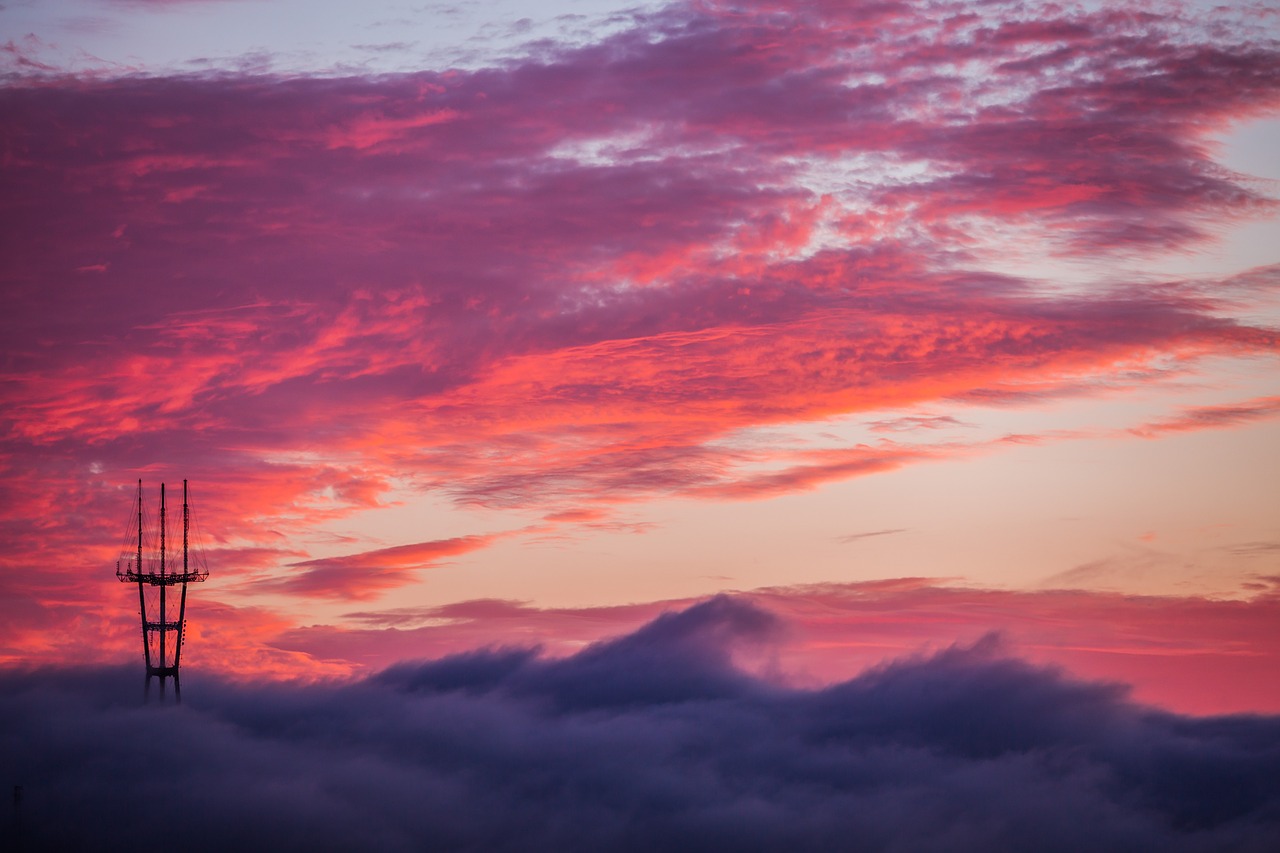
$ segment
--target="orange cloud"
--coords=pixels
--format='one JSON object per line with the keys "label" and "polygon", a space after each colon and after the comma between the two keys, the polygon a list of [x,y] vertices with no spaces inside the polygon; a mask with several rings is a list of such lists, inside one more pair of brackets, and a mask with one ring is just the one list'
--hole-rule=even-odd
{"label": "orange cloud", "polygon": [[329,597],[362,600],[373,598],[386,590],[412,582],[416,571],[437,565],[445,559],[487,547],[505,534],[465,536],[384,548],[337,557],[307,560],[289,564],[293,568],[303,570],[288,577],[259,582],[256,586],[264,590],[276,590],[298,595]]}

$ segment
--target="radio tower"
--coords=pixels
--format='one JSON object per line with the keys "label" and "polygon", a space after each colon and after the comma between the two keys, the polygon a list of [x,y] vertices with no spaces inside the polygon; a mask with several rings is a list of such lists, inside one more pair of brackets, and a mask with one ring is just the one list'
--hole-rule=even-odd
{"label": "radio tower", "polygon": [[[166,547],[168,528],[164,483],[160,488],[159,519],[153,528],[145,517],[141,480],[139,480],[136,502],[136,539],[117,562],[116,575],[121,583],[137,583],[146,673],[144,696],[149,697],[152,678],[158,676],[162,701],[167,678],[172,677],[176,701],[180,701],[180,663],[186,623],[185,612],[188,583],[206,581],[209,572],[198,553],[194,565],[190,555],[189,540],[191,517],[187,491],[187,480],[183,481],[182,528],[182,568],[168,565]],[[181,587],[175,618],[170,587]]]}

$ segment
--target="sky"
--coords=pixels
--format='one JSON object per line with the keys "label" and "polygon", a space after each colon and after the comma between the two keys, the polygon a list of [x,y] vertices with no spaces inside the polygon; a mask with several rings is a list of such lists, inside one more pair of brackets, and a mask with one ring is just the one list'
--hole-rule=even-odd
{"label": "sky", "polygon": [[[129,828],[121,806],[162,790],[200,790],[211,807],[170,825],[190,849],[227,849],[270,838],[278,848],[335,848],[834,849],[856,836],[866,849],[1268,849],[1280,814],[1280,370],[1280,13],[1273,4],[751,0],[322,3],[299,0],[4,0],[0,15],[0,685],[0,773],[26,791],[3,830],[40,848],[119,849]],[[189,592],[182,706],[141,707],[137,597],[114,568],[130,552],[137,481],[149,513],[189,481],[195,542],[210,576]]]}
{"label": "sky", "polygon": [[890,660],[997,636],[1020,659],[1130,686],[1135,700],[1182,713],[1280,712],[1280,648],[1280,389],[1276,381],[1280,318],[1280,23],[1269,5],[827,2],[320,4],[289,0],[63,0],[0,7],[3,353],[0,664],[9,667],[136,663],[138,626],[129,588],[113,581],[138,478],[149,507],[187,478],[210,581],[192,592],[186,665],[231,680],[363,678],[395,663],[493,646],[535,646],[562,657],[723,592],[785,620],[768,677],[793,687],[828,685]]}
{"label": "sky", "polygon": [[[188,479],[211,580],[193,598],[187,664],[248,677],[316,678],[354,676],[397,661],[491,644],[535,642],[560,655],[716,593],[738,593],[793,621],[778,678],[821,685],[892,657],[1001,632],[1024,656],[1132,685],[1138,699],[1194,713],[1280,709],[1277,612],[1277,321],[1280,106],[1276,10],[1263,7],[754,3],[491,5],[315,4],[71,0],[6,4],[4,59],[4,479],[1,661],[9,665],[124,661],[137,654],[129,588],[110,585],[138,478],[153,509],[160,482]],[[889,630],[866,611],[893,613]]]}

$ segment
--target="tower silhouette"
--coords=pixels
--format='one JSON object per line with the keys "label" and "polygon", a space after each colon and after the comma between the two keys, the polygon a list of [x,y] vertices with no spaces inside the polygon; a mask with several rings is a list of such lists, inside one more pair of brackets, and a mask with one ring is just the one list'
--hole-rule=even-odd
{"label": "tower silhouette", "polygon": [[[159,516],[153,525],[146,516],[140,479],[136,499],[130,522],[129,543],[117,562],[116,575],[121,583],[137,583],[145,665],[144,695],[149,698],[152,679],[158,677],[161,700],[165,694],[166,679],[173,677],[175,700],[180,701],[180,663],[186,625],[185,615],[188,583],[206,581],[209,572],[199,551],[192,555],[190,547],[191,513],[188,498],[187,480],[183,481],[182,526],[182,567],[168,565],[167,545],[169,521],[167,517],[164,484],[160,485]],[[168,594],[171,587],[181,587],[176,616],[173,612],[173,596]]]}

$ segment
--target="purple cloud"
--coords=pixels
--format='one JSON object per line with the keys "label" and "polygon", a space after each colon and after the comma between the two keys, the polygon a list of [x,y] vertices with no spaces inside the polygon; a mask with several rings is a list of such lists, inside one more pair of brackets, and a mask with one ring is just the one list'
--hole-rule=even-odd
{"label": "purple cloud", "polygon": [[1264,850],[1276,836],[1280,794],[1280,719],[1261,716],[1189,718],[1130,704],[1119,685],[1088,683],[1003,655],[993,639],[891,664],[844,683],[809,692],[763,683],[732,666],[732,650],[743,643],[767,642],[776,627],[765,612],[723,597],[659,618],[634,633],[557,661],[524,650],[484,651],[396,667],[370,679],[333,686],[232,686],[189,672],[182,707],[139,707],[136,683],[121,670],[49,670],[0,675],[5,777],[22,785],[22,842],[32,848],[119,848],[136,842],[137,808],[168,791],[195,792],[155,814],[153,827],[187,850],[220,850],[269,845],[282,849],[416,849],[426,845],[496,849],[845,849],[1074,849]]}

